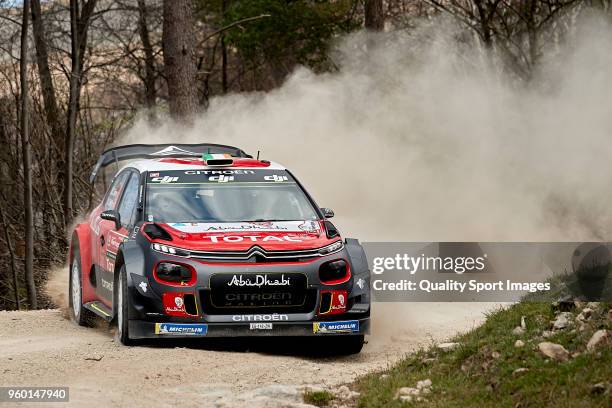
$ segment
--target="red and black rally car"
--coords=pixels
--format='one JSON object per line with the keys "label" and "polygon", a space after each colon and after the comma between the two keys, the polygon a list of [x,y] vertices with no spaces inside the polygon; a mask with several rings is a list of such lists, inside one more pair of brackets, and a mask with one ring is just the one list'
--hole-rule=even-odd
{"label": "red and black rally car", "polygon": [[117,323],[119,338],[123,344],[133,344],[136,339],[170,337],[287,336],[313,336],[328,337],[339,353],[359,353],[369,327],[370,301],[368,265],[361,245],[354,239],[343,239],[330,221],[333,211],[318,206],[290,171],[275,163],[256,159],[235,147],[210,144],[182,145],[131,145],[112,148],[104,152],[93,171],[91,181],[108,166],[129,160],[115,175],[102,201],[83,223],[77,225],[71,238],[69,298],[73,319],[84,326],[92,314]]}

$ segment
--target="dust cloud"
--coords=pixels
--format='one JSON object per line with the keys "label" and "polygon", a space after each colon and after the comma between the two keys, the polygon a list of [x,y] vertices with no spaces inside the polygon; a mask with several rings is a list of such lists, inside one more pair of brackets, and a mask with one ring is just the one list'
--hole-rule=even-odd
{"label": "dust cloud", "polygon": [[306,69],[297,69],[281,88],[268,93],[242,94],[216,98],[190,129],[168,122],[154,128],[139,120],[120,143],[189,142],[212,142],[237,145],[254,155],[260,149],[261,157],[287,165],[309,189],[319,205],[335,209],[337,223],[345,236],[354,236],[366,241],[509,241],[596,240],[608,238],[612,229],[610,206],[612,178],[612,142],[612,29],[602,21],[592,19],[577,25],[565,44],[557,44],[552,52],[545,53],[530,82],[521,82],[503,70],[497,58],[457,40],[459,31],[452,22],[428,23],[418,29],[368,37],[364,32],[342,39],[333,55],[340,71],[318,75]]}
{"label": "dust cloud", "polygon": [[49,270],[47,275],[47,279],[44,286],[44,292],[53,302],[57,308],[61,309],[63,317],[68,318],[69,316],[68,284],[69,280],[69,269],[67,265],[53,267]]}
{"label": "dust cloud", "polygon": [[[50,298],[55,306],[60,309],[64,318],[68,319],[70,318],[69,299],[69,253],[66,253],[65,265],[58,265],[54,266],[47,271],[47,277],[43,287],[44,294]],[[71,234],[79,224],[85,222],[86,218],[86,214],[79,214],[73,221],[71,225],[67,230]]]}

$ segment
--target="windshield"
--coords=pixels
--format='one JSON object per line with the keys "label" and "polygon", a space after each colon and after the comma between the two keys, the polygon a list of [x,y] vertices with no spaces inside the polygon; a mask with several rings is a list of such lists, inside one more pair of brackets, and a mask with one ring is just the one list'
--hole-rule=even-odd
{"label": "windshield", "polygon": [[275,221],[318,220],[317,213],[304,193],[289,173],[283,170],[225,170],[199,170],[151,172],[147,179],[146,219],[151,222],[171,223]]}

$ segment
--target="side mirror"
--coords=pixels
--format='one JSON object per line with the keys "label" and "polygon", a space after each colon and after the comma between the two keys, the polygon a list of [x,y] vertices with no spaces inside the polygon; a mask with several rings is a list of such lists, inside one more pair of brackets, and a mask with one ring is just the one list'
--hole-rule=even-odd
{"label": "side mirror", "polygon": [[115,229],[118,230],[122,227],[121,226],[120,216],[118,212],[114,210],[107,210],[105,211],[104,211],[100,214],[100,218],[104,220],[113,221],[115,224]]}
{"label": "side mirror", "polygon": [[320,208],[325,218],[330,218],[334,217],[334,212],[332,209],[328,208]]}

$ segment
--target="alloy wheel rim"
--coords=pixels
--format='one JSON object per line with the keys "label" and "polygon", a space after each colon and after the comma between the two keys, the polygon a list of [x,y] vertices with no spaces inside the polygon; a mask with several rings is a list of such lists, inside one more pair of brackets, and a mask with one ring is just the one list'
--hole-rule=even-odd
{"label": "alloy wheel rim", "polygon": [[118,298],[117,297],[118,318],[118,322],[117,322],[119,334],[121,336],[123,332],[123,293],[122,287],[123,283],[121,277],[122,276],[120,276],[118,284],[117,294]]}
{"label": "alloy wheel rim", "polygon": [[78,266],[76,262],[74,262],[72,268],[72,296],[73,310],[75,318],[78,319],[80,311],[81,303],[80,283],[79,274],[79,270]]}

